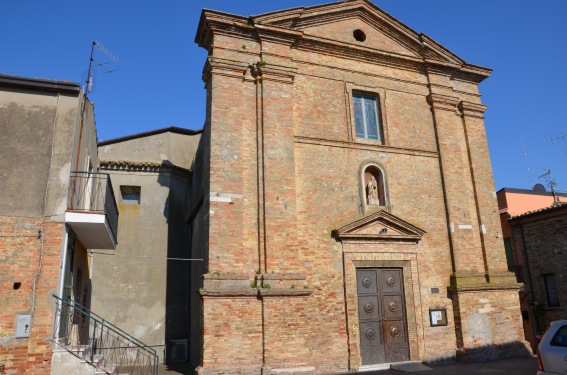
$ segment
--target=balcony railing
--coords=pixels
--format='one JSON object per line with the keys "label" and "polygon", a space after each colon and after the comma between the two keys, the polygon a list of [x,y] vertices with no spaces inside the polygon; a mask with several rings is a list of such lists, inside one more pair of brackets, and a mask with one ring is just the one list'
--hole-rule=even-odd
{"label": "balcony railing", "polygon": [[70,353],[78,357],[98,369],[108,374],[154,375],[158,374],[158,356],[154,350],[86,308],[72,300],[64,300],[54,295],[57,308],[53,334],[53,342],[64,348]]}
{"label": "balcony railing", "polygon": [[[76,171],[71,172],[69,186],[67,209],[67,213],[73,213],[76,215],[69,215],[71,227],[75,226],[74,230],[86,233],[90,231],[89,235],[93,235],[92,227],[88,229],[88,223],[99,224],[101,220],[96,220],[91,217],[81,217],[76,214],[92,214],[104,216],[104,223],[111,237],[111,242],[115,245],[117,241],[118,219],[119,215],[110,177],[107,173],[82,172]],[[81,233],[77,233],[80,240],[81,238]],[[88,249],[93,247],[87,245]],[[90,242],[98,243],[95,240]]]}

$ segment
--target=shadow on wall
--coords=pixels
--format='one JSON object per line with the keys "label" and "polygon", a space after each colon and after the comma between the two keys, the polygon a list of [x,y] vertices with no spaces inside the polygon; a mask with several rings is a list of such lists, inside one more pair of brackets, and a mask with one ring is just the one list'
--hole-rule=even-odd
{"label": "shadow on wall", "polygon": [[160,185],[169,188],[168,196],[164,204],[163,212],[167,225],[167,259],[165,330],[165,340],[166,346],[165,357],[167,363],[178,363],[187,361],[186,349],[188,344],[183,345],[183,340],[188,340],[189,332],[189,323],[187,318],[189,314],[188,298],[189,294],[189,287],[190,261],[184,260],[190,258],[190,246],[191,240],[190,227],[185,220],[186,215],[185,211],[187,191],[191,181],[190,171],[177,167],[167,160],[163,160],[157,181]]}
{"label": "shadow on wall", "polygon": [[508,358],[514,358],[529,357],[533,355],[529,349],[521,342],[511,342],[504,344],[490,345],[466,349],[457,349],[455,356],[436,358],[435,360],[424,362],[431,364],[439,364],[459,362],[469,363],[490,361]]}

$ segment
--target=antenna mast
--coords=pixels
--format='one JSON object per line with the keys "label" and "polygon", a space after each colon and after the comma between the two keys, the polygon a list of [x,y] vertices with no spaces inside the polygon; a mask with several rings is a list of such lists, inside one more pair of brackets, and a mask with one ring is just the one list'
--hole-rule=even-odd
{"label": "antenna mast", "polygon": [[551,190],[553,197],[553,205],[557,205],[558,203],[555,188],[555,182],[551,175],[551,171],[551,169],[543,170],[546,172],[537,178],[546,178],[549,186]]}
{"label": "antenna mast", "polygon": [[530,183],[530,186],[534,186],[533,181],[531,173],[529,166],[528,158],[527,156],[527,152],[523,138],[522,136],[522,144],[525,160],[526,165],[529,179]]}
{"label": "antenna mast", "polygon": [[105,66],[111,62],[100,63],[93,59],[95,48],[104,55],[110,59],[115,63],[121,63],[117,56],[112,53],[107,49],[101,43],[97,41],[93,41],[92,43],[90,56],[89,61],[89,66],[86,80],[86,84],[84,90],[85,95],[90,94],[92,89],[93,83],[93,78],[92,71],[93,67],[99,67],[106,71],[106,73],[112,73],[118,69],[112,69],[112,70]]}

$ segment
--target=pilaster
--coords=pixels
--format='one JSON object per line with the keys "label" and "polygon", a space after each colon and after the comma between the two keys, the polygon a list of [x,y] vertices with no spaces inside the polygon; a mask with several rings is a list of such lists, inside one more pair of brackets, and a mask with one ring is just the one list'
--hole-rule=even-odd
{"label": "pilaster", "polygon": [[453,266],[452,285],[461,284],[469,286],[486,283],[485,272],[486,267],[477,225],[477,211],[473,192],[474,188],[471,173],[469,167],[469,158],[467,144],[461,116],[458,106],[460,101],[458,97],[432,92],[427,98],[430,105],[434,118],[440,158],[440,164],[444,188],[448,226],[448,233],[451,247]]}
{"label": "pilaster", "polygon": [[291,272],[297,269],[296,226],[296,194],[293,111],[293,85],[295,74],[297,69],[291,61],[291,46],[297,33],[279,33],[271,28],[258,26],[258,33],[261,43],[261,61],[255,65],[252,72],[256,79],[258,112],[257,121],[258,155],[258,181],[260,193],[259,209],[260,215],[259,241],[261,249],[259,269],[263,272]]}

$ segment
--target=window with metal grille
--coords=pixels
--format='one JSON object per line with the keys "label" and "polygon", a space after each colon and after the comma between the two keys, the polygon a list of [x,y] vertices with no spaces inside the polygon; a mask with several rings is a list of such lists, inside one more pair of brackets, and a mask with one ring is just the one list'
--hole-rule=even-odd
{"label": "window with metal grille", "polygon": [[559,299],[556,287],[555,279],[554,274],[550,273],[551,274],[546,274],[542,275],[543,277],[545,290],[547,301],[547,307],[559,307]]}
{"label": "window with metal grille", "polygon": [[378,104],[377,96],[365,94],[355,93],[353,95],[353,107],[355,123],[356,137],[371,140],[375,140],[382,141],[382,132],[380,118],[380,110]]}

